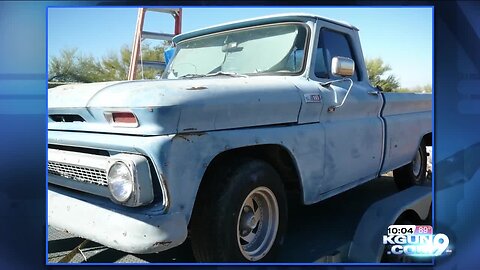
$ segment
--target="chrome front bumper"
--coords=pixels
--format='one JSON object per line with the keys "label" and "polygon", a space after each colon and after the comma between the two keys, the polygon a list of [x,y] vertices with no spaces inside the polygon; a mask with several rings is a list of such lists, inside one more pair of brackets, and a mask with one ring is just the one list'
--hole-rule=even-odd
{"label": "chrome front bumper", "polygon": [[135,208],[128,208],[117,205],[105,199],[89,195],[54,187],[49,187],[48,194],[48,224],[56,228],[73,234],[77,236],[97,242],[111,248],[130,253],[142,254],[159,252],[179,245],[184,242],[187,236],[187,223],[183,214],[179,213],[163,214],[150,210]]}

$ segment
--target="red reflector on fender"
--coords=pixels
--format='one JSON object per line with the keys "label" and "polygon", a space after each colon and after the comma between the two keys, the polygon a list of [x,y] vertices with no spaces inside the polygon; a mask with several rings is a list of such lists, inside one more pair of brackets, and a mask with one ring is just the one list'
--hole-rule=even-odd
{"label": "red reflector on fender", "polygon": [[137,119],[133,113],[129,112],[105,112],[104,114],[107,120],[111,125],[121,127],[138,127],[139,125]]}
{"label": "red reflector on fender", "polygon": [[118,123],[125,123],[132,124],[137,123],[136,117],[131,113],[127,112],[113,112],[112,114],[113,122]]}

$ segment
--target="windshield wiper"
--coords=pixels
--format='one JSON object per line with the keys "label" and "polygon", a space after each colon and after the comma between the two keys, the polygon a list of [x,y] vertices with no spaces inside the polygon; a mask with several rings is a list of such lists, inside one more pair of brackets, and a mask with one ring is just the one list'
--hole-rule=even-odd
{"label": "windshield wiper", "polygon": [[234,77],[248,77],[247,75],[241,74],[235,72],[231,72],[217,71],[219,72],[211,73],[204,75],[206,77],[216,76],[220,75],[224,75]]}
{"label": "windshield wiper", "polygon": [[197,78],[206,77],[206,75],[200,74],[196,74],[188,73],[190,74],[186,74],[178,77],[176,78]]}
{"label": "windshield wiper", "polygon": [[222,75],[226,76],[237,77],[248,77],[248,76],[243,74],[239,74],[235,72],[230,72],[218,71],[218,72],[206,74],[192,74],[194,73],[187,74],[177,77],[178,78],[196,78],[209,77]]}

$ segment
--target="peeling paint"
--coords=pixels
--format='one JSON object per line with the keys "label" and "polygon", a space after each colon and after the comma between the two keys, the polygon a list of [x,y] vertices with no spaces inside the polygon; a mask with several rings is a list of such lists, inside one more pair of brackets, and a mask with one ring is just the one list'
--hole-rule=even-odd
{"label": "peeling paint", "polygon": [[185,89],[188,90],[204,90],[209,88],[205,86],[192,86]]}
{"label": "peeling paint", "polygon": [[184,133],[178,134],[173,137],[173,139],[178,138],[180,138],[188,142],[193,142],[188,138],[194,136],[198,137],[203,136],[207,134],[206,132],[193,132],[191,133]]}
{"label": "peeling paint", "polygon": [[191,143],[192,142],[191,140],[187,138],[188,137],[182,134],[179,134],[175,136],[174,139],[176,138],[180,138],[186,141]]}
{"label": "peeling paint", "polygon": [[152,245],[154,248],[160,246],[168,247],[172,242],[173,241],[163,241],[159,242],[156,242]]}

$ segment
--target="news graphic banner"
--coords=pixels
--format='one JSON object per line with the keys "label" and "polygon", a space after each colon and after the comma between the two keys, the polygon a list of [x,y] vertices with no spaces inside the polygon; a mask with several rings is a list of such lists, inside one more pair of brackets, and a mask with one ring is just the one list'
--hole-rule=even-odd
{"label": "news graphic banner", "polygon": [[433,234],[433,227],[429,225],[390,225],[387,230],[387,234],[383,236],[383,244],[388,247],[387,254],[412,256],[413,257],[433,257],[451,254],[453,249],[449,245],[450,242],[448,236],[442,233]]}

